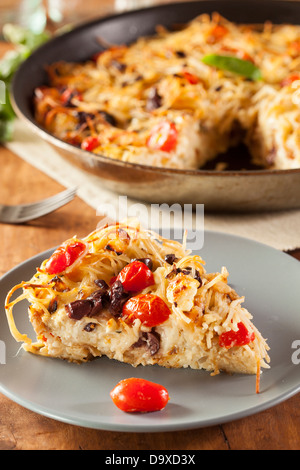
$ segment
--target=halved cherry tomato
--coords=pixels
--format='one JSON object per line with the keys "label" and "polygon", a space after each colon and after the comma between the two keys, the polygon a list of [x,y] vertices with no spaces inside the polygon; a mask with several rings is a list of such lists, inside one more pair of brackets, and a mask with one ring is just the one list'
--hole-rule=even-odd
{"label": "halved cherry tomato", "polygon": [[86,250],[86,244],[78,240],[70,240],[66,242],[54,252],[45,265],[45,269],[48,274],[56,274],[60,273],[64,271],[74,263]]}
{"label": "halved cherry tomato", "polygon": [[125,321],[130,323],[137,319],[139,319],[144,326],[150,327],[154,327],[163,323],[168,319],[171,313],[170,309],[164,301],[158,295],[150,294],[141,294],[137,296],[131,297],[125,304],[123,308],[122,315]]}
{"label": "halved cherry tomato", "polygon": [[149,412],[158,411],[164,408],[167,404],[169,400],[169,395],[167,389],[161,385],[141,378],[127,378],[129,379],[124,379],[119,382],[110,393],[110,395],[115,405],[121,410],[125,412]]}
{"label": "halved cherry tomato", "polygon": [[174,123],[166,120],[158,124],[153,128],[147,141],[147,146],[150,148],[167,152],[169,152],[175,149],[177,144],[178,138],[178,132]]}
{"label": "halved cherry tomato", "polygon": [[88,136],[83,140],[81,144],[81,148],[84,150],[91,151],[98,147],[100,144],[98,137],[94,136]]}
{"label": "halved cherry tomato", "polygon": [[235,346],[241,346],[246,345],[255,340],[255,334],[248,331],[244,324],[240,321],[237,326],[238,326],[238,331],[231,330],[227,332],[222,333],[219,338],[219,345],[228,349]]}
{"label": "halved cherry tomato", "polygon": [[116,279],[120,281],[126,291],[131,292],[136,292],[140,291],[149,286],[154,285],[154,277],[152,272],[143,262],[139,261],[133,261],[124,267],[119,274]]}
{"label": "halved cherry tomato", "polygon": [[291,75],[283,79],[280,84],[282,88],[283,87],[288,86],[292,84],[294,81],[299,80],[300,80],[300,74],[296,74],[298,73]]}

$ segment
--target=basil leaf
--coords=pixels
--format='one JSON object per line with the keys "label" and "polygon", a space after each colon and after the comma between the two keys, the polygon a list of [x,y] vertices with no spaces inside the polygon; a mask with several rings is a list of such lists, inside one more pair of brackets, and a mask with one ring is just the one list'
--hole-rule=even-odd
{"label": "basil leaf", "polygon": [[203,57],[202,61],[207,65],[215,67],[222,70],[228,71],[252,80],[262,80],[262,75],[260,69],[250,61],[241,59],[234,57],[230,56],[213,54],[210,54]]}

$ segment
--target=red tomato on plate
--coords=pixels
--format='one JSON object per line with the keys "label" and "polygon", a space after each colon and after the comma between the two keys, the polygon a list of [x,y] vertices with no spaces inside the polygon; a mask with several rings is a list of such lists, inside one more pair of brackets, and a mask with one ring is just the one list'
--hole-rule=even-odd
{"label": "red tomato on plate", "polygon": [[120,381],[110,393],[110,395],[115,405],[124,412],[149,412],[158,411],[164,408],[167,404],[169,400],[169,395],[167,389],[161,385],[141,378],[129,378]]}
{"label": "red tomato on plate", "polygon": [[137,319],[139,319],[144,326],[150,327],[154,327],[163,323],[168,319],[171,313],[170,309],[164,301],[158,295],[150,294],[141,294],[137,296],[130,298],[125,304],[123,308],[122,317],[130,323]]}
{"label": "red tomato on plate", "polygon": [[124,267],[120,272],[116,279],[120,281],[125,289],[129,292],[136,292],[142,290],[147,287],[155,284],[153,273],[143,262],[139,261],[133,261]]}
{"label": "red tomato on plate", "polygon": [[58,274],[64,271],[74,263],[78,258],[84,254],[87,248],[86,244],[78,240],[70,240],[66,242],[54,252],[46,263],[45,269],[48,274]]}
{"label": "red tomato on plate", "polygon": [[244,324],[242,322],[238,322],[238,331],[231,330],[227,332],[222,333],[219,338],[219,345],[228,349],[235,346],[241,346],[246,345],[255,340],[255,334],[248,331]]}

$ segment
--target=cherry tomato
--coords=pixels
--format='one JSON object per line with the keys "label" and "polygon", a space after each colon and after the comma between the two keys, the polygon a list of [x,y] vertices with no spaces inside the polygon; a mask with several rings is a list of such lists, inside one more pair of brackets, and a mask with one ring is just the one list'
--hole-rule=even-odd
{"label": "cherry tomato", "polygon": [[83,150],[92,151],[100,145],[100,143],[98,137],[94,136],[88,136],[82,141],[81,146],[81,147]]}
{"label": "cherry tomato", "polygon": [[191,84],[193,85],[198,84],[200,80],[199,79],[197,76],[187,71],[184,71],[183,74],[184,78]]}
{"label": "cherry tomato", "polygon": [[165,120],[158,124],[153,128],[147,141],[147,146],[150,148],[167,152],[169,152],[175,149],[177,144],[178,138],[178,132],[176,128],[175,124],[169,121]]}
{"label": "cherry tomato", "polygon": [[213,44],[223,39],[224,36],[229,32],[228,28],[223,25],[217,24],[210,30],[209,35],[207,39],[207,43]]}
{"label": "cherry tomato", "polygon": [[78,90],[70,88],[66,88],[63,92],[61,96],[61,100],[63,104],[70,104],[71,101],[73,97],[75,97],[80,101],[82,101],[82,95]]}
{"label": "cherry tomato", "polygon": [[86,250],[86,244],[78,240],[69,240],[56,250],[49,259],[46,264],[45,269],[48,274],[56,274],[60,273],[64,271],[74,263]]}
{"label": "cherry tomato", "polygon": [[130,323],[137,319],[139,319],[144,326],[150,327],[154,327],[163,323],[168,319],[171,313],[170,309],[167,305],[158,295],[150,294],[141,294],[137,296],[130,298],[125,304],[123,308],[122,315],[125,320]]}
{"label": "cherry tomato", "polygon": [[299,80],[300,80],[300,74],[293,74],[283,79],[280,84],[282,88],[283,87],[288,86],[292,84],[294,81]]}
{"label": "cherry tomato", "polygon": [[120,381],[110,393],[110,395],[115,405],[124,412],[149,412],[158,411],[164,408],[167,404],[169,400],[169,395],[167,389],[161,385],[141,378],[129,378]]}
{"label": "cherry tomato", "polygon": [[129,292],[137,292],[149,286],[154,285],[154,277],[152,271],[143,263],[139,261],[133,261],[124,267],[119,274],[116,279],[120,281],[125,289]]}
{"label": "cherry tomato", "polygon": [[222,333],[219,338],[219,345],[228,349],[235,346],[241,346],[246,345],[255,340],[255,336],[254,332],[250,333],[242,322],[238,322],[238,330],[236,331],[231,330],[227,332]]}

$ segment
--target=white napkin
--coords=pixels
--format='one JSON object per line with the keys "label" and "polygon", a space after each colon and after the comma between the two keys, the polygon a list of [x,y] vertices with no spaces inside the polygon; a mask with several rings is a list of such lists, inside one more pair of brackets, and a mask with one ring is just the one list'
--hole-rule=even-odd
{"label": "white napkin", "polygon": [[[65,160],[47,143],[38,136],[30,131],[26,124],[16,119],[13,141],[5,144],[11,151],[61,184],[66,187],[77,186],[78,190],[77,194],[82,200],[97,211],[99,215],[103,215],[111,218],[112,210],[119,214],[120,196],[102,187],[101,183],[97,177],[84,172]],[[206,213],[204,208],[204,229],[209,230],[228,233],[253,239],[284,251],[300,248],[300,210],[295,210],[254,214],[214,214]],[[189,228],[203,228],[203,217],[200,213],[198,216],[194,215]],[[149,214],[152,210],[151,204],[146,204],[148,212],[147,221],[141,220],[142,225],[149,224]],[[126,203],[129,208],[137,202],[127,198]],[[176,223],[176,214],[173,223]],[[177,215],[180,219],[182,214]]]}

